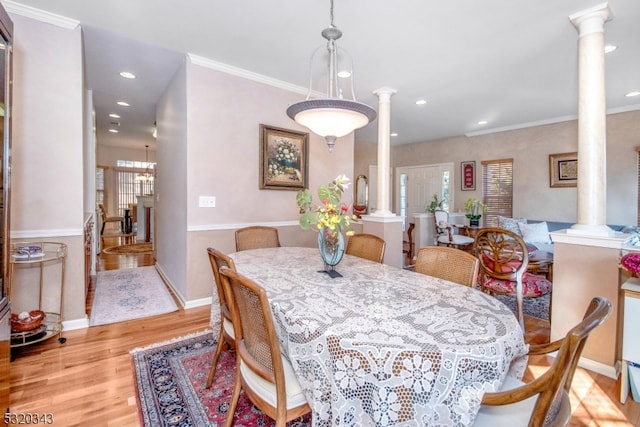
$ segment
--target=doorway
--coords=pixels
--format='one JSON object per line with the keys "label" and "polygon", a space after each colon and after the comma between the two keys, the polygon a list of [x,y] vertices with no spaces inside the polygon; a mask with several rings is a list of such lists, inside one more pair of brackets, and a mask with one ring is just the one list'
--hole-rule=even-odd
{"label": "doorway", "polygon": [[425,213],[428,205],[436,194],[443,202],[442,207],[447,210],[454,205],[454,193],[452,189],[454,184],[453,163],[400,167],[396,168],[396,208],[399,215],[404,216],[405,230],[412,221],[414,214]]}

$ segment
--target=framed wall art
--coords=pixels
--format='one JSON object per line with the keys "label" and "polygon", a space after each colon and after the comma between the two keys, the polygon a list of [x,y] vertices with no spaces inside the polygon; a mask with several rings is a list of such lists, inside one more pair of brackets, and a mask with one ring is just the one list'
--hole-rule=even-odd
{"label": "framed wall art", "polygon": [[308,143],[309,135],[306,133],[260,124],[260,189],[293,190],[297,191],[308,187]]}
{"label": "framed wall art", "polygon": [[577,183],[578,165],[577,152],[572,152],[568,153],[549,154],[550,187],[576,187]]}
{"label": "framed wall art", "polygon": [[476,188],[476,176],[475,161],[468,161],[464,162],[461,162],[461,191],[474,191]]}

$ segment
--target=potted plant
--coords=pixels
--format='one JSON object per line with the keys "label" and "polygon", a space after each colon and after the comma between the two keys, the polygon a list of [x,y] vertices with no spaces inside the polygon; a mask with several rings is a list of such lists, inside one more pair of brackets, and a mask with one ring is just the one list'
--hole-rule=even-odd
{"label": "potted plant", "polygon": [[466,213],[466,217],[470,219],[470,226],[479,226],[479,221],[482,216],[482,213],[485,213],[488,209],[486,204],[477,199],[473,198],[470,198],[465,201],[464,205],[464,209]]}
{"label": "potted plant", "polygon": [[432,200],[429,205],[428,205],[426,210],[431,213],[434,213],[437,209],[442,209],[444,202],[444,198],[443,200],[439,200],[437,194],[434,194]]}

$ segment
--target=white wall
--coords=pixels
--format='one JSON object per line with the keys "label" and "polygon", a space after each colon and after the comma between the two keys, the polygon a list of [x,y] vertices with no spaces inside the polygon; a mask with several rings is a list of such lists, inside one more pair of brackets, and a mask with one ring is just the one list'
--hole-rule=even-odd
{"label": "white wall", "polygon": [[154,206],[155,222],[154,235],[157,263],[179,296],[184,300],[188,299],[187,262],[193,261],[187,251],[187,200],[189,181],[188,151],[191,145],[188,138],[187,71],[184,65],[175,75],[157,107],[157,165],[155,187],[155,202]]}
{"label": "white wall", "polygon": [[83,119],[83,69],[81,32],[79,26],[71,29],[44,23],[17,15],[10,15],[14,23],[13,124],[12,134],[13,140],[11,178],[11,239],[60,241],[69,245],[66,266],[64,320],[85,318],[83,227],[84,214],[83,195]]}

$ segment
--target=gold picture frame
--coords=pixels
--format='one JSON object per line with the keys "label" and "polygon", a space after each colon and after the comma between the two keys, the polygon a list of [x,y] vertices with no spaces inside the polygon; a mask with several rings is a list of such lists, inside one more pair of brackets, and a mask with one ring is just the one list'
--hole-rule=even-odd
{"label": "gold picture frame", "polygon": [[260,189],[291,190],[297,191],[308,187],[308,146],[309,134],[272,126],[260,124]]}
{"label": "gold picture frame", "polygon": [[577,185],[578,163],[577,152],[571,152],[567,153],[549,154],[550,187],[554,188],[561,187],[576,187]]}

